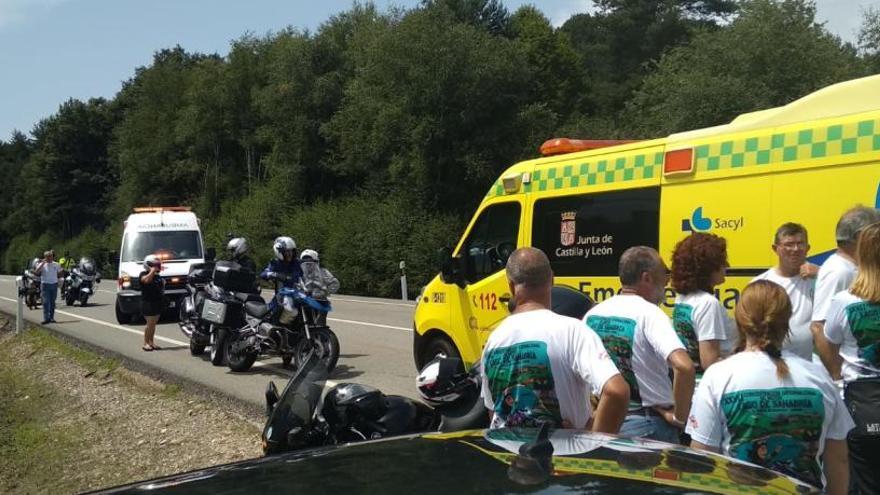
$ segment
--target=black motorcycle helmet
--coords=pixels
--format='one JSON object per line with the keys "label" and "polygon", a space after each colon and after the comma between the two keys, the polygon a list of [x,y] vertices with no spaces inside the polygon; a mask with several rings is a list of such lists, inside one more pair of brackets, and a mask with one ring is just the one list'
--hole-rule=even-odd
{"label": "black motorcycle helmet", "polygon": [[381,391],[365,385],[350,383],[342,383],[332,388],[326,393],[322,407],[321,414],[329,424],[342,425],[350,424],[360,417],[372,420],[380,419],[385,413],[387,409],[384,396]]}

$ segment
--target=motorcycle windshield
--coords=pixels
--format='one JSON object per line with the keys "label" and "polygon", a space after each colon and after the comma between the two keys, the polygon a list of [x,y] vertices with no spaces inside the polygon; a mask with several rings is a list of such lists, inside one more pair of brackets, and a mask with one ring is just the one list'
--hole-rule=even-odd
{"label": "motorcycle windshield", "polygon": [[320,400],[328,374],[326,366],[313,350],[295,375],[288,381],[264,427],[263,435],[265,439],[274,442],[282,443],[286,442],[288,432],[297,427],[305,428],[311,424],[316,409]]}
{"label": "motorcycle windshield", "polygon": [[332,311],[329,301],[321,301],[316,299],[301,291],[296,291],[294,297],[297,303],[300,304],[306,305],[320,312],[328,312]]}

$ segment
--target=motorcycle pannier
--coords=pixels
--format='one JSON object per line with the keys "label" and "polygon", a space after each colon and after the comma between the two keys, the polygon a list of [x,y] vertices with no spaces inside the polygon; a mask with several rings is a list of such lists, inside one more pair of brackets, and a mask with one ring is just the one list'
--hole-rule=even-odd
{"label": "motorcycle pannier", "polygon": [[205,299],[202,308],[201,316],[204,320],[220,325],[224,324],[226,317],[226,311],[227,307],[226,304],[208,299]]}
{"label": "motorcycle pannier", "polygon": [[245,269],[237,263],[225,261],[218,261],[214,267],[213,278],[214,285],[228,291],[235,292],[247,292],[253,289],[255,277],[255,273]]}

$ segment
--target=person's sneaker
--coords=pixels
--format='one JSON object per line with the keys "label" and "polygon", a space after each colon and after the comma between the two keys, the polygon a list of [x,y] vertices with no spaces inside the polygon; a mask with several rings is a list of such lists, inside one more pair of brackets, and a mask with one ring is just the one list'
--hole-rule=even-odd
{"label": "person's sneaker", "polygon": [[42,324],[46,324],[50,323],[50,320],[44,320],[40,323]]}

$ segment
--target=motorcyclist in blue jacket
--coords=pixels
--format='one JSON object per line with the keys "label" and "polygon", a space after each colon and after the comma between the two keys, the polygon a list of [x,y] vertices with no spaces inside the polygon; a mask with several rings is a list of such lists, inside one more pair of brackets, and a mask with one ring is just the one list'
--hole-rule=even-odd
{"label": "motorcyclist in blue jacket", "polygon": [[265,280],[275,280],[281,283],[283,287],[296,287],[303,275],[302,269],[296,253],[296,245],[293,239],[289,237],[283,236],[275,239],[273,244],[273,248],[275,259],[271,260],[264,270],[261,272],[260,277]]}

